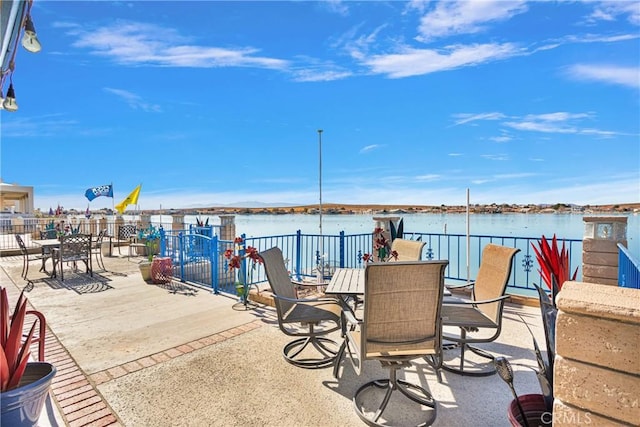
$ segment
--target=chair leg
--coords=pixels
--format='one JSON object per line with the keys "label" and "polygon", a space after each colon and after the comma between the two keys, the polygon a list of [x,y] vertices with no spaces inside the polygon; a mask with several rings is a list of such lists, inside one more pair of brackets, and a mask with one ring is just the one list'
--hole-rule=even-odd
{"label": "chair leg", "polygon": [[[428,412],[428,418],[417,426],[429,426],[435,421],[437,414],[437,403],[431,394],[421,386],[397,379],[397,372],[401,367],[410,366],[409,362],[381,362],[390,369],[390,375],[388,379],[381,379],[368,382],[359,388],[356,392],[353,399],[355,410],[359,417],[369,426],[387,426],[392,424],[392,420],[385,420],[380,423],[380,419],[386,409],[394,391],[398,391],[407,398],[423,407],[431,408]],[[366,409],[367,414],[375,411],[372,417],[366,414],[364,406],[362,405],[363,397],[368,390],[382,389],[386,392],[375,410]]]}
{"label": "chair leg", "polygon": [[340,363],[344,355],[344,353],[346,349],[347,343],[346,338],[345,338],[338,351],[335,358],[334,362],[333,375],[335,379],[339,379],[339,371]]}
{"label": "chair leg", "polygon": [[[321,336],[314,335],[314,325],[309,323],[309,335],[294,340],[285,345],[283,349],[283,355],[286,361],[298,367],[309,369],[317,369],[332,366],[335,364],[336,357],[340,351],[336,342],[328,338]],[[302,353],[310,344],[315,350],[315,356],[306,355],[299,357]]]}
{"label": "chair leg", "polygon": [[24,257],[23,258],[23,266],[21,274],[22,279],[27,277],[28,269],[28,258]]}
{"label": "chair leg", "polygon": [[497,372],[493,363],[488,363],[485,368],[481,368],[478,370],[465,370],[465,351],[467,348],[474,353],[482,357],[493,361],[495,357],[489,353],[479,348],[472,346],[465,342],[466,336],[466,331],[464,328],[460,328],[461,330],[459,346],[460,348],[460,361],[459,368],[455,368],[446,364],[442,363],[442,368],[446,371],[461,375],[480,377],[493,375]]}

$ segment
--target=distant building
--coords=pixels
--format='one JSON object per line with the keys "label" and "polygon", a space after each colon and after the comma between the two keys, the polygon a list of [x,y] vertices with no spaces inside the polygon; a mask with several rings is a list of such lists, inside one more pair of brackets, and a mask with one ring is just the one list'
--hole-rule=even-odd
{"label": "distant building", "polygon": [[12,213],[33,214],[34,210],[34,205],[33,186],[23,186],[15,184],[11,184],[5,183],[0,180],[0,204],[2,213]]}

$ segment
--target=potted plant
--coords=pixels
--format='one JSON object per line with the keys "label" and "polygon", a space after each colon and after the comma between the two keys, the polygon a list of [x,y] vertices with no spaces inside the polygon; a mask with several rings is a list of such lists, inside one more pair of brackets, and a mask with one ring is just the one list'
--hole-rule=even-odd
{"label": "potted plant", "polygon": [[140,231],[138,234],[138,238],[140,241],[144,241],[146,250],[147,260],[144,260],[139,263],[139,267],[143,280],[148,283],[151,281],[151,268],[154,256],[158,253],[160,237],[160,232],[154,225],[149,225],[149,227]]}
{"label": "potted plant", "polygon": [[[527,395],[514,398],[508,410],[508,416],[513,426],[526,425],[528,420],[533,421],[535,417],[538,417],[537,421],[546,424],[550,424],[551,419],[543,420],[539,419],[539,413],[552,414],[553,406],[553,375],[555,355],[555,330],[557,314],[556,297],[565,282],[569,280],[575,280],[577,273],[577,267],[571,275],[569,255],[564,243],[559,247],[555,233],[550,243],[544,235],[536,245],[531,243],[539,265],[539,272],[549,291],[535,284],[538,293],[542,322],[544,328],[547,357],[543,357],[538,344],[529,327],[523,320],[533,339],[533,344],[538,366],[536,373],[542,391],[542,395]],[[519,424],[521,419],[524,424]]]}
{"label": "potted plant", "polygon": [[[2,287],[0,292],[0,425],[16,427],[29,426],[36,426],[56,370],[52,364],[45,362],[30,362],[30,348],[34,335],[37,322],[44,318],[40,313],[33,311],[27,311],[27,301],[22,292],[11,315],[10,311],[8,297],[6,288]],[[23,329],[28,315],[34,315],[34,319],[27,334],[23,336]]]}
{"label": "potted plant", "polygon": [[[228,261],[228,268],[232,271],[237,270],[237,279],[235,283],[235,289],[240,301],[246,309],[248,304],[250,284],[252,280],[256,264],[262,262],[255,247],[249,246],[245,247],[245,243],[243,237],[236,237],[234,240],[234,249],[227,249],[223,255]],[[251,261],[251,268],[249,274],[247,278],[247,271],[246,260]]]}

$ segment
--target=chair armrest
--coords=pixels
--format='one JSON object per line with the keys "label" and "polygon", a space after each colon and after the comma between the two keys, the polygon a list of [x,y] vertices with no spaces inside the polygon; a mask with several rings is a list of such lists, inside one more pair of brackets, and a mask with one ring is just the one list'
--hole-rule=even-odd
{"label": "chair armrest", "polygon": [[313,287],[324,286],[328,285],[328,282],[317,283],[303,282],[296,281],[292,281],[293,284],[297,286],[308,287]]}
{"label": "chair armrest", "polygon": [[326,297],[314,298],[309,298],[301,299],[291,298],[280,296],[273,294],[273,298],[278,299],[289,302],[295,303],[318,302],[328,302],[339,303],[338,299]]}
{"label": "chair armrest", "polygon": [[450,289],[448,290],[456,289],[460,289],[469,287],[473,287],[475,284],[475,282],[469,282],[471,283],[466,283],[458,285],[446,285],[445,283],[445,288]]}
{"label": "chair armrest", "polygon": [[476,305],[492,303],[501,301],[510,298],[510,295],[504,295],[493,299],[485,300],[472,301],[460,300],[452,300],[443,302],[443,304],[450,305]]}

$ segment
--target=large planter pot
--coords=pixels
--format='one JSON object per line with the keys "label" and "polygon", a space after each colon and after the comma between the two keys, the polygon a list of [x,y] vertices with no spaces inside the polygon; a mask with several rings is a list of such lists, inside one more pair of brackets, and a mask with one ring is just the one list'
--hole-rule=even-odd
{"label": "large planter pot", "polygon": [[[530,427],[548,427],[552,425],[552,414],[547,410],[543,394],[526,394],[518,397],[521,406],[527,421],[527,425]],[[508,408],[508,419],[513,427],[521,427],[525,426],[522,415],[518,407],[516,400],[514,398],[511,402]]]}
{"label": "large planter pot", "polygon": [[150,283],[151,279],[151,270],[152,262],[148,261],[143,261],[139,263],[139,267],[142,277],[145,282]]}
{"label": "large planter pot", "polygon": [[172,259],[169,257],[159,257],[155,256],[153,260],[151,267],[151,280],[156,284],[160,284],[171,283],[173,274]]}
{"label": "large planter pot", "polygon": [[56,373],[56,369],[52,364],[45,362],[32,362],[27,364],[24,374],[20,382],[19,387],[2,393],[0,393],[0,425],[4,426],[21,427],[31,427],[36,426],[49,391],[52,380]]}

